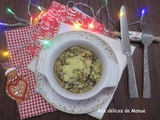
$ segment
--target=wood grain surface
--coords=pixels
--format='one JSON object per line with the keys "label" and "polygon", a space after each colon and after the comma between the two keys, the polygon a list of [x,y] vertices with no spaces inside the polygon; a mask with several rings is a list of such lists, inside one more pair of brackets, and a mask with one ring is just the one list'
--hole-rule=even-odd
{"label": "wood grain surface", "polygon": [[[137,82],[139,95],[139,98],[135,99],[128,98],[128,89],[127,80],[128,76],[126,67],[123,73],[120,82],[113,98],[102,119],[103,120],[160,120],[160,43],[154,42],[150,45],[149,50],[149,61],[150,69],[151,85],[152,95],[151,99],[145,99],[142,97],[143,71],[143,45],[140,43],[131,42],[132,45],[136,46],[136,49],[133,55],[133,60]],[[140,19],[141,11],[144,7],[146,10],[144,17],[144,21],[147,21],[152,31],[155,36],[160,36],[160,0],[108,0],[108,7],[110,11],[111,16],[114,20],[118,19],[121,5],[125,5],[128,13],[128,19],[129,23],[134,22]],[[4,69],[0,65],[0,120],[20,120],[17,104],[11,99],[7,95],[5,91],[6,81],[7,80],[4,74]],[[7,14],[6,10],[9,6],[16,14],[18,16],[29,20],[29,16],[27,10],[28,0],[0,0],[0,22],[4,22],[13,24],[17,22],[11,14]],[[95,120],[97,119],[85,114],[81,115],[75,115],[65,113],[60,111],[56,111],[56,112],[44,114],[39,116],[26,119],[27,120]],[[0,51],[7,50],[6,43],[6,39],[4,33],[5,29],[6,30],[16,29],[16,27],[8,28],[10,27],[4,27],[0,26]],[[75,2],[83,2],[91,6],[97,12],[100,7],[104,4],[104,0],[72,0]],[[53,0],[31,0],[36,4],[48,9]],[[126,110],[126,109],[130,110],[134,109],[138,110],[145,110],[145,113],[124,113],[126,112],[120,113],[110,112],[114,110]],[[100,20],[102,20],[107,27],[108,23],[107,18],[107,14],[105,10],[102,10],[98,16]],[[78,7],[88,15],[93,16],[89,9],[83,6]],[[140,27],[137,25],[129,26],[129,30],[134,31],[140,31]],[[113,24],[114,30],[119,31],[120,27],[119,22]],[[68,0],[55,0],[65,5]],[[6,61],[7,59],[1,56],[0,57],[0,63]],[[36,12],[37,10],[31,7],[31,11]]]}

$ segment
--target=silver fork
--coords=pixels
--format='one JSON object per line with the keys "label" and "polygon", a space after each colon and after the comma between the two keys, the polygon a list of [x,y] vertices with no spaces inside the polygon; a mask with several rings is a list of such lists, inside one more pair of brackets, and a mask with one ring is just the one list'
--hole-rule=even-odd
{"label": "silver fork", "polygon": [[141,22],[140,25],[142,32],[142,42],[144,46],[144,59],[143,74],[143,98],[151,98],[151,90],[150,75],[149,70],[148,55],[148,49],[149,45],[153,42],[153,37],[150,29],[147,23],[145,23]]}

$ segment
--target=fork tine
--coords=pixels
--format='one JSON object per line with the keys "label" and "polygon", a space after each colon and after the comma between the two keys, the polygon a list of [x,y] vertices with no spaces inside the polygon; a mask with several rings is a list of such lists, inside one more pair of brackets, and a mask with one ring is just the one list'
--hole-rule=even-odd
{"label": "fork tine", "polygon": [[146,22],[145,25],[146,23],[146,28],[148,32],[148,34],[152,34],[151,30],[148,24]]}
{"label": "fork tine", "polygon": [[148,25],[145,23],[143,23],[143,24],[146,34],[149,34],[150,32],[148,29]]}
{"label": "fork tine", "polygon": [[147,27],[145,23],[143,21],[143,28],[145,32],[143,33],[148,34]]}
{"label": "fork tine", "polygon": [[145,32],[143,27],[143,23],[141,22],[140,22],[140,25],[142,33],[143,35]]}
{"label": "fork tine", "polygon": [[145,34],[152,34],[151,30],[150,29],[148,24],[143,22],[141,22],[140,25],[142,32],[143,36]]}

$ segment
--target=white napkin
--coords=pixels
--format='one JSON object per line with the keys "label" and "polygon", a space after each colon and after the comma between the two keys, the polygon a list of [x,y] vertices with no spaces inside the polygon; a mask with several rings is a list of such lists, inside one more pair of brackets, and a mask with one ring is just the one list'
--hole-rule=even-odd
{"label": "white napkin", "polygon": [[[100,37],[106,42],[107,42],[108,46],[109,44],[110,46],[114,52],[116,56],[118,62],[119,68],[119,79],[116,81],[118,81],[117,86],[119,82],[123,71],[126,66],[127,62],[127,58],[125,54],[123,52],[121,46],[121,42],[118,38],[117,40],[110,38],[107,37],[90,31],[82,29],[85,31],[90,32],[94,34],[95,34]],[[102,119],[108,106],[112,99],[115,91],[117,90],[115,88],[115,90],[109,98],[107,102],[106,101],[105,105],[98,109],[98,110],[88,113],[88,115],[90,115],[99,119]],[[73,28],[75,27],[64,23],[61,23],[59,27],[59,30],[57,34],[60,34],[66,32],[76,30]],[[37,60],[35,57],[30,63],[28,66],[28,70],[29,69],[34,72],[35,71],[35,67]],[[131,47],[132,55],[135,49],[135,47],[131,46]]]}
{"label": "white napkin", "polygon": [[[123,53],[121,45],[121,41],[117,39],[118,40],[115,40],[111,38],[109,38],[105,36],[92,32],[91,33],[95,34],[100,37],[106,42],[108,43],[114,52],[117,58],[118,63],[119,67],[119,79],[117,84],[117,86],[119,82],[123,71],[126,66],[127,62],[127,58],[125,54]],[[110,98],[109,98],[107,103],[103,106],[97,110],[90,113],[87,113],[90,115],[99,119],[102,119],[103,115],[104,115],[105,111],[112,99],[115,91],[114,91]],[[76,30],[73,28],[75,27],[64,23],[61,23],[59,27],[59,30],[57,34],[60,34],[66,32]],[[131,49],[133,55],[133,51],[135,50],[135,47],[131,46]],[[85,31],[88,31],[86,30],[82,29]]]}

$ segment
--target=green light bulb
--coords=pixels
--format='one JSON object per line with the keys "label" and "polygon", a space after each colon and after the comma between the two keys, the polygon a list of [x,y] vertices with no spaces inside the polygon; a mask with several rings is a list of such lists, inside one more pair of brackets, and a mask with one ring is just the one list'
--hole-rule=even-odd
{"label": "green light bulb", "polygon": [[11,9],[8,8],[7,11],[12,14],[14,15],[14,14]]}
{"label": "green light bulb", "polygon": [[50,41],[46,40],[41,40],[41,41],[45,46],[49,45]]}
{"label": "green light bulb", "polygon": [[39,5],[38,8],[39,10],[43,10],[42,9]]}

